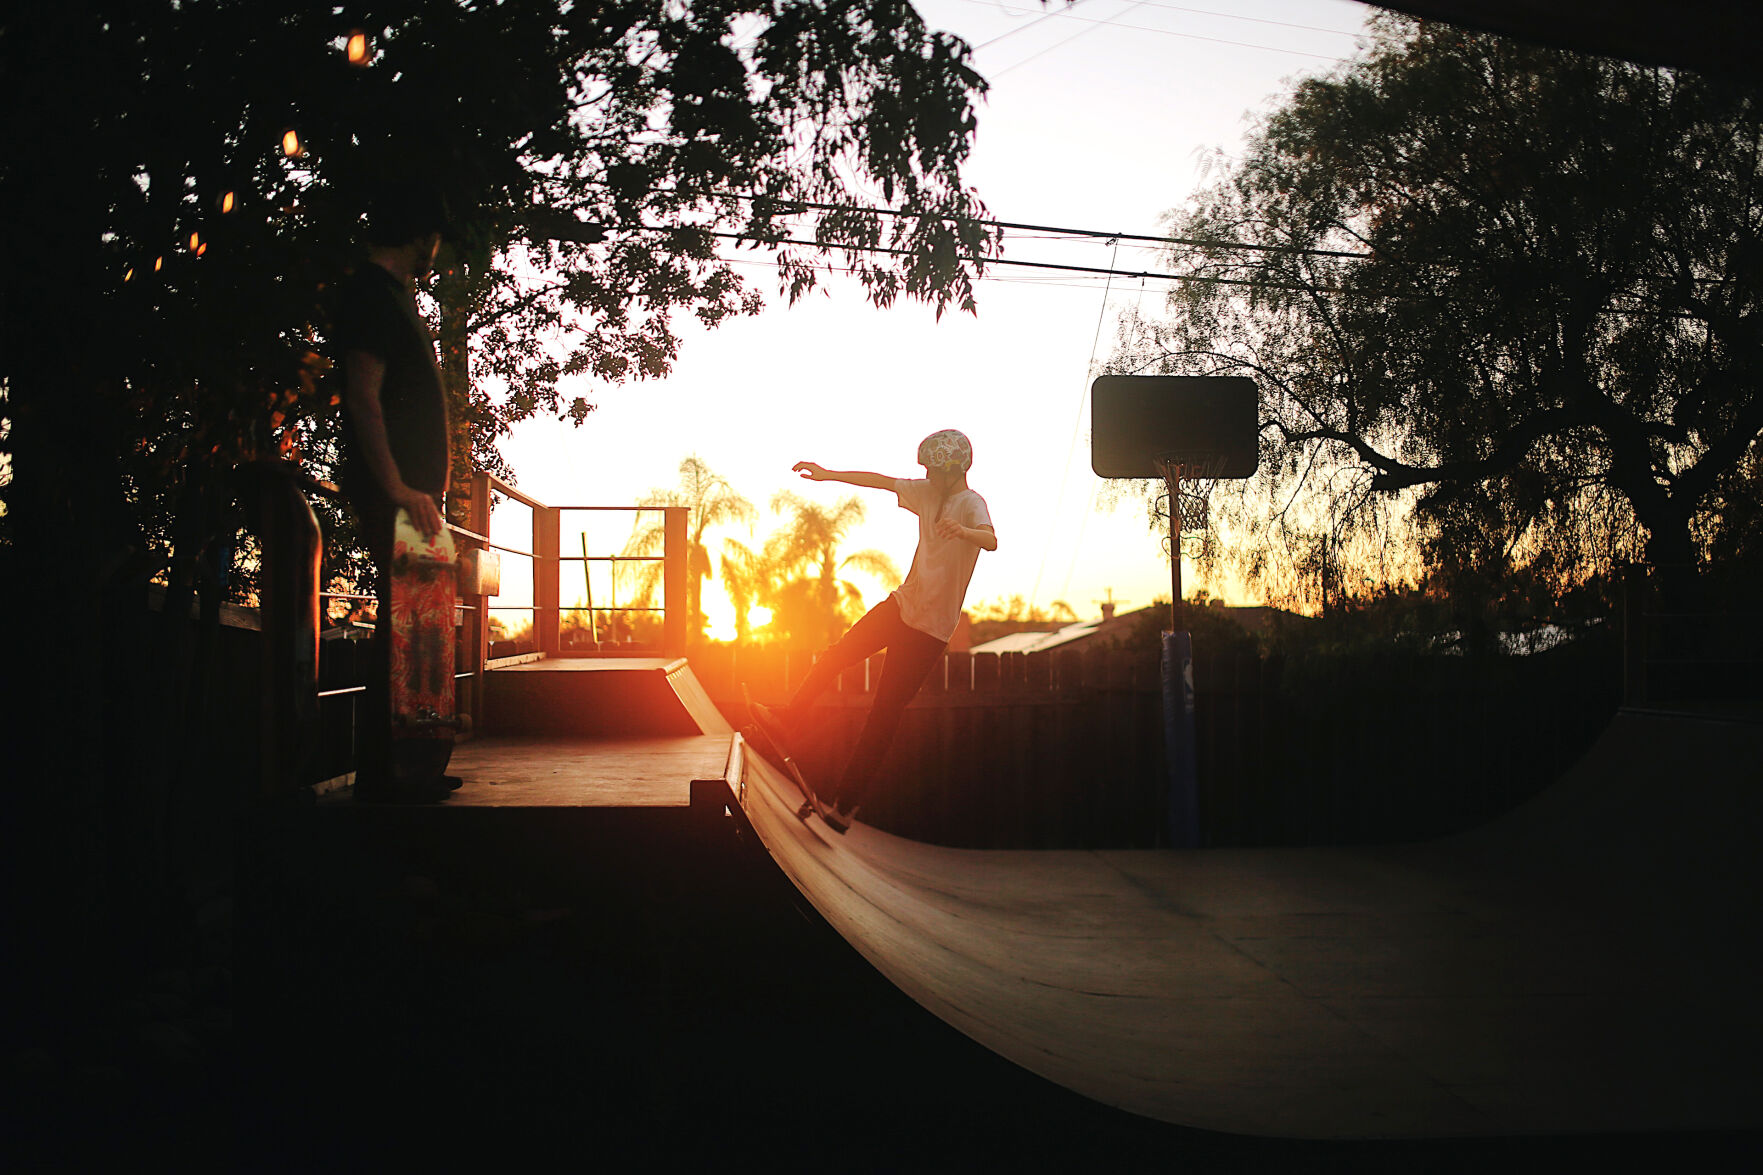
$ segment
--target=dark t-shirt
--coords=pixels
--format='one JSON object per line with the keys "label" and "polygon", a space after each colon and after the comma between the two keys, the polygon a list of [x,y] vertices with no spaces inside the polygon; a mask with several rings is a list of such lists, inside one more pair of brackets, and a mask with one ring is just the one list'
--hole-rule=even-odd
{"label": "dark t-shirt", "polygon": [[[448,465],[448,417],[443,385],[428,327],[418,312],[412,294],[395,276],[371,261],[360,266],[339,288],[335,325],[337,353],[344,361],[351,350],[375,355],[386,365],[380,398],[389,447],[404,482],[415,488],[437,494],[445,490]],[[342,417],[347,463],[344,480],[352,496],[373,489],[383,494],[361,450],[347,409]]]}

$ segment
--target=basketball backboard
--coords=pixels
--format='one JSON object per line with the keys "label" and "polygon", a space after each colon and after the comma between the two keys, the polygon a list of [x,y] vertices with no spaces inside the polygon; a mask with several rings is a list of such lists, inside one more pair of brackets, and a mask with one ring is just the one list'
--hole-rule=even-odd
{"label": "basketball backboard", "polygon": [[1240,479],[1252,476],[1258,467],[1258,390],[1252,378],[1237,376],[1102,376],[1092,384],[1092,467],[1097,476],[1108,478],[1161,478],[1164,474],[1160,461],[1186,466],[1184,477]]}

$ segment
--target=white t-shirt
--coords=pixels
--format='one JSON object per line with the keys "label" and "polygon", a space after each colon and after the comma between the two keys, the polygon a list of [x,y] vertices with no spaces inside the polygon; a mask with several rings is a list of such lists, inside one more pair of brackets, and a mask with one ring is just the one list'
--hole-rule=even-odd
{"label": "white t-shirt", "polygon": [[936,534],[935,525],[939,517],[947,517],[968,528],[988,527],[992,524],[984,498],[971,489],[959,491],[944,501],[928,480],[897,479],[894,486],[900,506],[917,514],[919,537],[910,573],[894,594],[905,624],[947,643],[955,632],[980,548],[962,539],[945,539]]}

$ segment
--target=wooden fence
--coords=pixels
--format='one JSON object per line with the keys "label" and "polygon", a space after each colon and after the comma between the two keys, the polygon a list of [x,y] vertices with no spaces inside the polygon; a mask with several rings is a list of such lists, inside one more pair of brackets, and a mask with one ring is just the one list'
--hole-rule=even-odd
{"label": "wooden fence", "polygon": [[[1620,650],[1608,642],[1588,641],[1538,656],[1477,659],[1399,652],[1320,655],[1299,661],[1250,654],[1196,655],[1196,753],[1203,843],[1212,846],[1344,843],[1420,838],[1471,826],[1519,803],[1564,771],[1593,741],[1620,702]],[[1165,774],[1156,650],[1094,649],[1032,654],[950,654],[906,713],[865,816],[881,828],[916,839],[970,847],[1070,848],[1149,847],[1163,843]],[[742,724],[739,683],[746,681],[759,700],[784,701],[808,670],[811,659],[776,649],[698,649],[691,658],[701,682],[732,722]],[[820,779],[835,779],[861,727],[885,654],[847,671],[822,704],[825,721],[802,757]]]}
{"label": "wooden fence", "polygon": [[[1196,758],[1203,844],[1223,846],[1376,842],[1425,837],[1472,825],[1518,803],[1556,777],[1590,745],[1621,700],[1621,649],[1614,641],[1584,640],[1546,654],[1478,659],[1391,651],[1372,654],[1319,654],[1305,659],[1196,653]],[[1155,847],[1163,843],[1165,774],[1156,650],[1096,649],[1025,655],[949,654],[907,711],[865,815],[875,825],[914,839],[965,847],[1070,848]],[[784,702],[812,666],[812,657],[775,648],[710,645],[689,655],[697,676],[731,723],[744,725],[739,686],[745,681],[759,700]],[[867,713],[885,654],[847,671],[822,702],[820,730],[802,751],[806,767],[821,779],[835,779]],[[324,701],[321,778],[350,769],[353,694],[338,694]],[[327,689],[360,679],[361,642],[325,641],[320,672]]]}

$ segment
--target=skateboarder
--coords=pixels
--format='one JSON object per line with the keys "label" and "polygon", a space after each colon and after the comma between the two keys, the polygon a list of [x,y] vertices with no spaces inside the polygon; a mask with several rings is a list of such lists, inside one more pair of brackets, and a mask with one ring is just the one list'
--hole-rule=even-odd
{"label": "skateboarder", "polygon": [[844,669],[885,648],[888,653],[871,709],[842,776],[820,811],[829,826],[844,833],[868,794],[876,770],[898,726],[903,710],[943,655],[959,621],[967,589],[980,550],[996,551],[997,542],[985,500],[966,483],[973,456],[969,439],[957,430],[945,430],[928,435],[918,446],[917,460],[925,469],[924,479],[900,479],[874,473],[830,471],[812,462],[798,462],[792,469],[811,481],[833,481],[895,493],[900,506],[918,515],[918,544],[908,576],[896,591],[866,614],[818,660],[785,709],[776,712],[754,707],[761,720],[774,726],[787,741],[804,730],[813,705]]}
{"label": "skateboarder", "polygon": [[448,412],[432,337],[413,300],[416,287],[432,270],[446,223],[439,196],[414,185],[386,189],[369,209],[369,258],[339,288],[334,329],[345,380],[343,481],[377,571],[378,608],[360,731],[355,796],[361,801],[430,803],[444,798],[457,782],[445,776],[402,778],[393,770],[389,687],[393,534],[398,509],[403,509],[426,538],[442,531],[440,504],[449,480]]}

